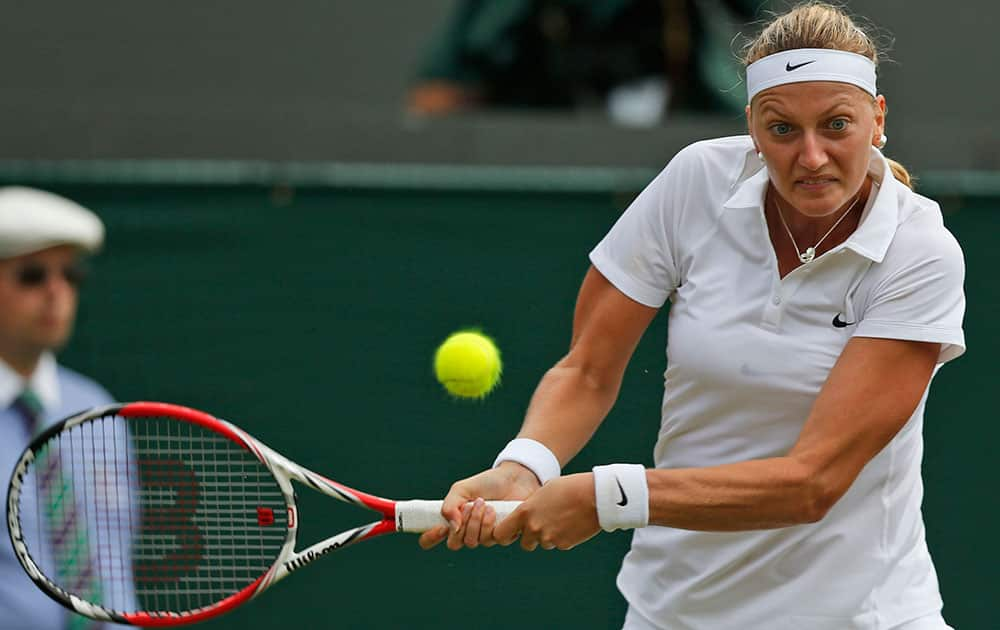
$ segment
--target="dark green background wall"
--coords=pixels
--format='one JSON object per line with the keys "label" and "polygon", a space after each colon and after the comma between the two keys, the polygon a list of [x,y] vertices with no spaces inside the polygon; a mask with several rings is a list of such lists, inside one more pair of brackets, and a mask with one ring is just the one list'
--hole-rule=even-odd
{"label": "dark green background wall", "polygon": [[[154,399],[196,406],[233,421],[302,464],[363,490],[398,498],[442,496],[453,479],[481,470],[516,429],[536,381],[566,348],[575,293],[587,265],[586,255],[629,199],[607,194],[477,193],[247,187],[91,186],[57,189],[100,212],[110,229],[106,253],[94,260],[95,278],[86,289],[78,332],[63,356],[66,363],[99,379],[121,400]],[[390,537],[338,552],[307,568],[245,608],[204,625],[208,628],[269,628],[292,622],[304,627],[407,628],[458,626],[481,628],[611,628],[619,625],[625,608],[612,582],[629,537],[604,534],[569,553],[505,549],[420,552],[413,537]],[[1000,439],[991,393],[1000,343],[989,328],[1000,310],[1000,295],[991,279],[1000,262],[993,240],[998,222],[995,199],[951,199],[947,223],[965,247],[968,267],[968,354],[940,372],[931,395],[926,424],[926,521],[951,623],[958,628],[984,628],[993,622],[999,542],[988,531],[996,515],[995,471],[987,451]],[[594,441],[568,468],[572,472],[610,461],[649,461],[656,432],[664,366],[665,320],[662,314],[648,331],[629,368],[619,404]],[[507,363],[502,387],[484,402],[451,401],[433,380],[430,367],[433,349],[451,330],[478,325],[498,339]],[[364,520],[365,514],[302,491],[302,543]]]}

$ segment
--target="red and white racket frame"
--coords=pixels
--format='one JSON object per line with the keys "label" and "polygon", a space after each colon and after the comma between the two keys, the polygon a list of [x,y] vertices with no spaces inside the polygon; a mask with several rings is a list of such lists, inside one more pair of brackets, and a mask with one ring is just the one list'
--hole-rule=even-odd
{"label": "red and white racket frame", "polygon": [[[15,467],[8,490],[7,512],[10,535],[16,555],[30,577],[45,593],[68,608],[93,619],[149,627],[166,627],[199,622],[225,613],[253,598],[294,571],[330,552],[384,534],[398,532],[420,533],[447,523],[440,513],[442,500],[418,500],[396,501],[358,491],[298,465],[262,443],[231,423],[201,411],[179,405],[157,402],[134,402],[113,404],[89,410],[63,420],[39,435],[25,451]],[[197,425],[226,437],[254,454],[272,473],[284,497],[288,518],[287,537],[270,569],[241,590],[212,605],[185,612],[147,612],[125,613],[98,606],[64,590],[41,571],[28,552],[17,516],[21,486],[38,448],[54,435],[90,420],[112,415],[128,418],[167,417]],[[298,526],[298,516],[292,484],[293,480],[339,500],[378,512],[383,516],[381,520],[347,530],[316,543],[298,552],[294,551]],[[490,501],[499,521],[515,510],[520,501]]]}

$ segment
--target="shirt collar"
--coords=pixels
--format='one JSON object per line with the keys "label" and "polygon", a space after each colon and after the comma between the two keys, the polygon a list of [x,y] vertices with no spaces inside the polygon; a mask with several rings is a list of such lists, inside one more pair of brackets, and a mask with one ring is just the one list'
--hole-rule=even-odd
{"label": "shirt collar", "polygon": [[[881,262],[897,229],[899,212],[899,186],[903,185],[892,176],[888,161],[877,148],[873,146],[869,171],[877,185],[874,190],[876,197],[862,216],[859,226],[842,246],[874,261]],[[732,194],[724,204],[724,208],[755,208],[762,211],[769,178],[767,169],[753,151],[748,151],[741,175]]]}
{"label": "shirt collar", "polygon": [[724,204],[724,208],[753,208],[763,210],[764,198],[769,180],[768,173],[763,162],[758,159],[753,151],[748,151],[746,156],[741,174],[737,181],[734,192]]}
{"label": "shirt collar", "polygon": [[45,410],[50,411],[56,409],[60,403],[60,396],[58,383],[57,366],[54,356],[50,353],[43,353],[35,370],[27,382],[4,361],[0,358],[0,408],[5,409],[11,405],[25,387],[30,387],[38,397]]}
{"label": "shirt collar", "polygon": [[876,147],[872,147],[872,157],[869,171],[876,186],[874,200],[862,216],[858,227],[843,246],[877,263],[881,263],[899,225],[900,188],[906,186],[895,179],[887,160]]}

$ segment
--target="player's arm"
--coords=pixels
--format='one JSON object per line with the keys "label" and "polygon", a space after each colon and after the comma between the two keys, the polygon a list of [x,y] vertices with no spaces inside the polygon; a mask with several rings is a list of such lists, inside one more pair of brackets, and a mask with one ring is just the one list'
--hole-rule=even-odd
{"label": "player's arm", "polygon": [[625,369],[644,332],[657,313],[657,309],[643,305],[627,297],[592,266],[584,279],[578,298],[569,353],[544,374],[531,400],[518,437],[534,439],[546,445],[563,466],[584,447],[609,412],[618,396]]}
{"label": "player's arm", "polygon": [[[617,397],[626,366],[644,332],[658,311],[629,299],[592,266],[585,277],[578,295],[569,352],[543,376],[532,398],[518,437],[534,439],[547,446],[563,465],[581,450],[606,416]],[[449,533],[443,529],[427,532],[421,539],[421,545],[428,549],[449,535],[448,546],[453,549],[492,543],[493,515],[480,504],[469,506],[469,502],[481,497],[488,499],[525,499],[540,486],[538,480],[530,470],[514,462],[504,462],[499,467],[460,481],[453,485],[445,501],[443,513],[454,525]]]}
{"label": "player's arm", "polygon": [[[848,489],[865,465],[895,436],[915,410],[931,378],[939,352],[939,344],[886,339],[854,338],[848,343],[820,393],[794,447],[785,456],[703,468],[647,470],[650,524],[705,531],[735,531],[784,527],[820,520]],[[598,532],[592,473],[564,476],[545,485],[494,530],[494,537],[500,544],[509,544],[520,536],[522,548],[571,548]]]}
{"label": "player's arm", "polygon": [[941,347],[936,343],[855,337],[847,344],[813,406],[795,445],[786,456],[704,468],[647,471],[650,493],[650,523],[695,530],[730,531],[781,527],[819,521],[847,491],[865,465],[881,451],[911,417],[929,384]]}

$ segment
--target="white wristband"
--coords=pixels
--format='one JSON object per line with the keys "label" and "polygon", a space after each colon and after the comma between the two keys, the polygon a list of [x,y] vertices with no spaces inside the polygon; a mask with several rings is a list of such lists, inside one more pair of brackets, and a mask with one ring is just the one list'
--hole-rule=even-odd
{"label": "white wristband", "polygon": [[600,526],[606,531],[614,531],[620,529],[644,527],[648,524],[649,506],[649,496],[645,467],[639,464],[612,464],[593,467],[597,513]]}
{"label": "white wristband", "polygon": [[561,472],[559,462],[553,453],[543,444],[535,440],[526,438],[517,438],[508,443],[506,447],[499,453],[493,465],[495,469],[502,461],[513,461],[521,464],[533,472],[542,485],[549,480],[560,476]]}

